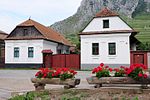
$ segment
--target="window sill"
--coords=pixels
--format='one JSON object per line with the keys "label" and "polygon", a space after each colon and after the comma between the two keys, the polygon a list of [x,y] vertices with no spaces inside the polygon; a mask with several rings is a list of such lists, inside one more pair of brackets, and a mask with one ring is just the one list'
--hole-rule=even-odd
{"label": "window sill", "polygon": [[117,56],[118,55],[108,55],[109,59],[115,59]]}
{"label": "window sill", "polygon": [[99,59],[100,57],[100,55],[92,55],[92,57],[91,55],[92,59]]}

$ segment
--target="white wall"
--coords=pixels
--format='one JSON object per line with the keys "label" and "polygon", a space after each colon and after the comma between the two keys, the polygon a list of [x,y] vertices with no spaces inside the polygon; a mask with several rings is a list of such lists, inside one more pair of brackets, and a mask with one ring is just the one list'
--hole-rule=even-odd
{"label": "white wall", "polygon": [[44,40],[43,43],[43,49],[51,49],[53,52],[53,54],[57,54],[57,49],[58,43],[56,43]]}
{"label": "white wall", "polygon": [[[13,63],[28,63],[28,64],[30,63],[34,64],[38,63],[42,63],[43,61],[42,53],[41,52],[43,49],[43,40],[5,40],[5,62],[6,64]],[[32,58],[28,58],[28,47],[34,47],[34,57]],[[14,58],[14,47],[19,47],[20,49],[20,51],[19,58]]]}
{"label": "white wall", "polygon": [[[100,64],[102,62],[106,64],[130,64],[130,52],[129,39],[130,33],[125,33],[127,34],[107,34],[91,35],[80,35],[81,41],[81,65],[84,64]],[[116,42],[116,55],[112,55],[112,56],[108,54],[108,43],[111,42]],[[92,43],[99,43],[99,55],[92,55]]]}
{"label": "white wall", "polygon": [[[116,17],[106,17],[98,18],[94,18],[90,23],[83,31],[83,32],[87,32],[100,31],[104,31],[119,30],[132,30],[127,24],[118,17],[114,16]],[[103,28],[103,20],[107,20],[105,19],[109,19],[109,26],[110,24],[109,28]]]}

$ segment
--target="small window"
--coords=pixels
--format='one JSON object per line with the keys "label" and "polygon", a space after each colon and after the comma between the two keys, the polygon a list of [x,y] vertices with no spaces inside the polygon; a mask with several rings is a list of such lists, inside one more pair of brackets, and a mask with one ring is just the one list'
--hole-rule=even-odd
{"label": "small window", "polygon": [[99,55],[99,43],[92,43],[92,55]]}
{"label": "small window", "polygon": [[23,29],[23,36],[26,36],[28,32],[28,30],[27,29]]}
{"label": "small window", "polygon": [[15,47],[14,50],[14,58],[19,58],[19,47]]}
{"label": "small window", "polygon": [[61,54],[61,49],[58,49],[57,52],[59,54]]}
{"label": "small window", "polygon": [[109,55],[116,55],[116,43],[108,43],[109,49]]}
{"label": "small window", "polygon": [[28,56],[29,58],[33,58],[34,54],[33,56],[34,50],[34,48],[32,47],[28,47]]}
{"label": "small window", "polygon": [[109,20],[103,20],[103,28],[109,28]]}

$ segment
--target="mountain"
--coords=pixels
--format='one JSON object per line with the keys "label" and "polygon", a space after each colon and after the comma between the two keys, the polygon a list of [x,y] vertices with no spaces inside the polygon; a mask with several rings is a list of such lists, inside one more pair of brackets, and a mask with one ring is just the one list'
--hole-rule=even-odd
{"label": "mountain", "polygon": [[[140,35],[136,37],[138,37],[142,42],[142,38],[139,36],[144,36],[144,34],[148,34],[150,37],[150,0],[82,0],[81,4],[76,13],[72,16],[68,17],[68,18],[61,21],[57,22],[50,26],[50,27],[59,32],[63,34],[75,43],[76,43],[77,40],[78,42],[77,35],[89,22],[94,16],[99,11],[106,6],[110,9],[119,13],[131,26],[141,32],[147,32],[145,33],[140,33]],[[150,42],[150,39],[148,39],[149,40]],[[127,17],[124,17],[125,16]],[[146,36],[147,38],[147,35]],[[145,39],[144,40],[145,42]]]}

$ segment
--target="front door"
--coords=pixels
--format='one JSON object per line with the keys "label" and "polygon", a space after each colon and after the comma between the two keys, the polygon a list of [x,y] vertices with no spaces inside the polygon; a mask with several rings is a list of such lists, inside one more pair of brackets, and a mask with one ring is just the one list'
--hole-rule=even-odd
{"label": "front door", "polygon": [[43,56],[43,67],[45,68],[46,67],[51,68],[52,60],[52,54],[48,53],[44,53]]}
{"label": "front door", "polygon": [[137,64],[137,63],[144,64],[144,54],[134,54],[134,63]]}

